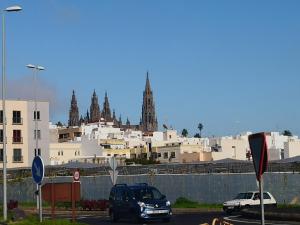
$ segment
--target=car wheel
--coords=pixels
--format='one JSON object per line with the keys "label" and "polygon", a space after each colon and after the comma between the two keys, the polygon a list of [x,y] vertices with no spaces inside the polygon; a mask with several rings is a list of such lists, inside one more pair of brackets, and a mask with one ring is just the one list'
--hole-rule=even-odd
{"label": "car wheel", "polygon": [[109,215],[110,217],[110,221],[113,222],[117,222],[119,218],[117,216],[114,212],[115,211],[111,210]]}

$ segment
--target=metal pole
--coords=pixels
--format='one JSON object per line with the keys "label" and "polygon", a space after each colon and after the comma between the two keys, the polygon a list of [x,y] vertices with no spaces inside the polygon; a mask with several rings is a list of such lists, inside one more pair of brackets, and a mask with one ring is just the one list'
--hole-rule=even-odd
{"label": "metal pole", "polygon": [[[36,96],[37,90],[36,92],[37,86],[36,82],[37,76],[37,69],[34,68],[33,70],[34,86],[34,118],[35,130],[34,128],[35,145],[34,156],[37,156],[38,154],[38,138],[37,131],[38,127],[37,118],[37,103]],[[39,190],[39,186],[37,183],[36,188],[37,192],[38,190],[37,201],[37,210],[39,210],[39,197],[40,193]]]}
{"label": "metal pole", "polygon": [[43,221],[42,216],[42,192],[41,185],[42,184],[38,185],[39,189],[39,217],[41,223]]}
{"label": "metal pole", "polygon": [[261,175],[259,182],[260,197],[261,211],[261,225],[265,225],[264,210],[264,203],[263,188],[263,178]]}
{"label": "metal pole", "polygon": [[6,55],[5,48],[5,14],[3,11],[2,16],[2,100],[3,120],[3,218],[5,222],[7,219],[7,169],[7,163],[6,144],[6,119],[5,100],[5,94],[6,86],[5,88],[6,82],[6,76],[5,71],[6,73],[6,68],[5,53]]}
{"label": "metal pole", "polygon": [[114,155],[112,159],[113,171],[113,187],[115,184],[115,160]]}

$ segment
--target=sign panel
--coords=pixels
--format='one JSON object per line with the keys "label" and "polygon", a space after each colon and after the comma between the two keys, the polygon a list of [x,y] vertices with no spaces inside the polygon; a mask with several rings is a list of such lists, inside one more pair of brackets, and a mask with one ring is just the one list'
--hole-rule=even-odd
{"label": "sign panel", "polygon": [[75,201],[80,201],[81,198],[80,193],[81,193],[80,188],[81,187],[79,182],[75,182],[77,183],[48,183],[42,186],[42,197],[44,201],[51,202],[52,198],[55,202],[71,202],[72,200],[72,184],[74,187],[74,197]]}
{"label": "sign panel", "polygon": [[109,164],[112,169],[112,170],[116,170],[117,166],[117,161],[115,157],[111,157],[109,160]]}
{"label": "sign panel", "polygon": [[73,175],[73,180],[76,182],[78,182],[80,178],[80,174],[78,170],[76,170]]}
{"label": "sign panel", "polygon": [[265,133],[257,133],[255,134],[249,135],[248,139],[249,141],[250,148],[254,166],[256,174],[257,180],[259,180],[261,179],[261,175],[265,172],[267,168],[268,158],[268,154],[266,140]]}
{"label": "sign panel", "polygon": [[117,180],[118,172],[117,170],[113,171],[114,170],[109,170],[110,177],[113,185],[115,185]]}
{"label": "sign panel", "polygon": [[44,164],[42,158],[39,156],[35,156],[35,157],[32,163],[32,176],[35,183],[40,185],[44,177]]}

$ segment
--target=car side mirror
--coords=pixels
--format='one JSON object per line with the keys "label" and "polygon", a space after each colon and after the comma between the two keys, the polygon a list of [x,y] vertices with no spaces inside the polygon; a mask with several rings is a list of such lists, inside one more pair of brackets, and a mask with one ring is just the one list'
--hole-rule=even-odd
{"label": "car side mirror", "polygon": [[162,194],[161,199],[165,199],[166,197],[167,196],[163,195]]}

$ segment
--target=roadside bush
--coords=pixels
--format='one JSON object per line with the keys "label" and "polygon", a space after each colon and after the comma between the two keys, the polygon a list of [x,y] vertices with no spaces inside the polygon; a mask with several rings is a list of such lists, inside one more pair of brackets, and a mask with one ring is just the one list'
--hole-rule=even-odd
{"label": "roadside bush", "polygon": [[9,202],[7,204],[7,209],[10,210],[17,208],[18,208],[18,201],[16,200],[9,200]]}
{"label": "roadside bush", "polygon": [[80,207],[84,210],[90,210],[88,211],[95,210],[101,210],[103,211],[107,209],[108,205],[108,200],[102,199],[98,200],[81,200],[80,203]]}

